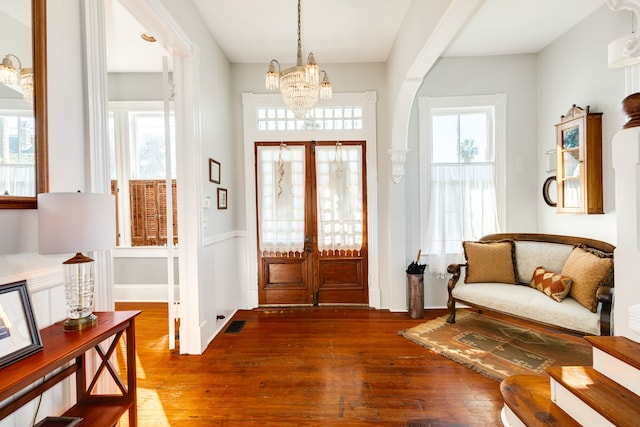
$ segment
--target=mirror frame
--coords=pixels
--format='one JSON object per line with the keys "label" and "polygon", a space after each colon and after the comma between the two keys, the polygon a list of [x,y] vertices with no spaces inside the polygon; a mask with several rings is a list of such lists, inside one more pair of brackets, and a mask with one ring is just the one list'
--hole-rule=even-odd
{"label": "mirror frame", "polygon": [[46,32],[46,0],[31,0],[32,48],[34,76],[34,102],[35,136],[36,142],[35,171],[37,175],[36,186],[36,194],[32,197],[0,196],[0,209],[37,209],[37,193],[48,192],[48,139],[47,94],[47,55]]}

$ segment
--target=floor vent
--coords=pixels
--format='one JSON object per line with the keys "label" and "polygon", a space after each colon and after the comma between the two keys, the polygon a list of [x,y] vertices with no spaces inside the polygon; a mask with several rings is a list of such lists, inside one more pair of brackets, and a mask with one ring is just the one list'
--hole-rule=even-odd
{"label": "floor vent", "polygon": [[224,332],[225,334],[234,333],[238,333],[242,330],[246,323],[246,320],[233,320],[229,325]]}

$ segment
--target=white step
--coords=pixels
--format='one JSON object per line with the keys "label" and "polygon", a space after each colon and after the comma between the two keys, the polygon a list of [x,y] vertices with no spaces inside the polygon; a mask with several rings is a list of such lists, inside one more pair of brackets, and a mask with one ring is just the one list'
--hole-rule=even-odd
{"label": "white step", "polygon": [[551,377],[550,384],[551,400],[576,421],[582,425],[588,427],[622,426],[627,427],[637,427],[640,419],[640,396],[621,386],[617,383],[591,367],[577,366],[564,366],[560,367],[551,367],[546,370]]}
{"label": "white step", "polygon": [[615,427],[615,425],[606,419],[574,394],[552,378],[550,382],[551,400],[570,416],[584,427]]}
{"label": "white step", "polygon": [[593,367],[599,372],[631,391],[640,396],[640,344],[623,337],[615,336],[617,337],[585,337],[593,345]]}

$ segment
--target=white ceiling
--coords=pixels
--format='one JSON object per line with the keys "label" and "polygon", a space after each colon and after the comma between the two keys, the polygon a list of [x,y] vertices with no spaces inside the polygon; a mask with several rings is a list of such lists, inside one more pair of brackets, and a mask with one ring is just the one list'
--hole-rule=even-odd
{"label": "white ceiling", "polygon": [[[302,48],[304,56],[311,50],[319,63],[384,62],[388,56],[394,40],[411,0],[305,0],[301,5]],[[232,63],[267,63],[274,58],[289,64],[295,63],[297,43],[297,0],[246,0],[240,1],[218,0],[192,0],[206,22],[209,29]]]}
{"label": "white ceiling", "polygon": [[463,30],[445,52],[445,56],[478,56],[535,53],[539,52],[572,27],[605,3],[605,0],[486,0]]}
{"label": "white ceiling", "polygon": [[[311,50],[320,64],[333,63],[384,62],[387,58],[403,19],[412,0],[308,0],[302,2],[302,43],[304,56]],[[603,4],[606,0],[486,0],[443,55],[448,56],[481,56],[538,52]],[[297,2],[293,0],[192,0],[230,62],[235,63],[266,63],[275,57],[284,65],[295,63],[297,28]],[[108,62],[110,71],[156,71],[161,69],[159,56],[164,52],[159,45],[141,41],[139,35],[145,29],[125,11],[116,0],[112,0],[107,3]]]}
{"label": "white ceiling", "polygon": [[143,40],[140,35],[145,32],[144,26],[131,16],[129,12],[116,0],[107,0],[105,4],[105,15],[107,62],[107,68],[109,72],[157,72],[162,70],[162,55],[167,56],[166,52],[159,43],[151,43]]}

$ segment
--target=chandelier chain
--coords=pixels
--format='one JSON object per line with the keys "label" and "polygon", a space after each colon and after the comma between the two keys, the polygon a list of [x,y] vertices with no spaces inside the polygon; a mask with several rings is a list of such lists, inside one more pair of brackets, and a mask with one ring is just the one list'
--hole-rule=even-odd
{"label": "chandelier chain", "polygon": [[297,13],[297,45],[299,62],[298,65],[302,65],[301,60],[302,54],[301,33],[301,0],[298,0]]}

